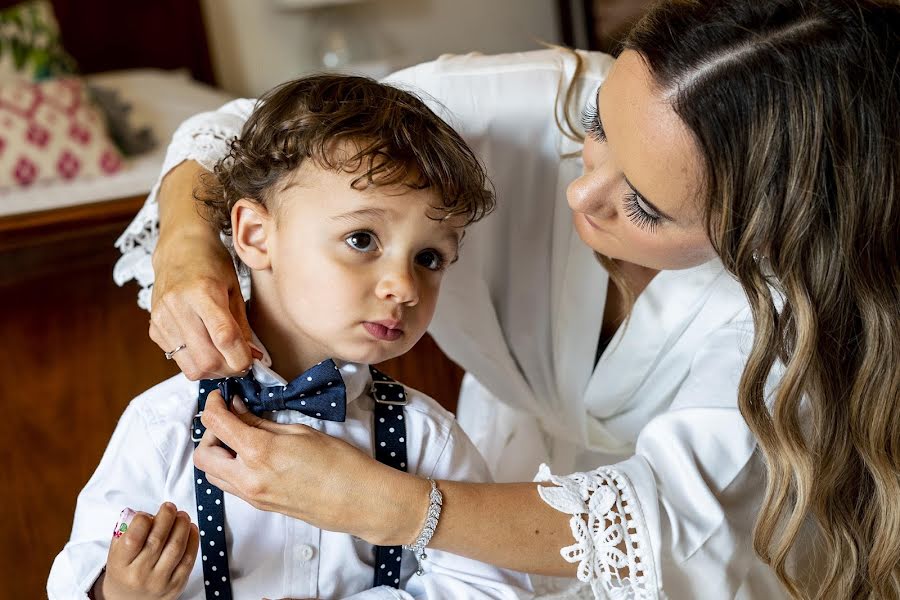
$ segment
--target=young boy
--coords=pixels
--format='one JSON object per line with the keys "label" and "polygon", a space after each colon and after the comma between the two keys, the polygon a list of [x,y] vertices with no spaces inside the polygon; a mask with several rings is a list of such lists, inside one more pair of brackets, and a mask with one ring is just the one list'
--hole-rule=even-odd
{"label": "young boy", "polygon": [[[213,487],[192,464],[192,450],[203,429],[196,414],[213,388],[243,399],[252,411],[281,423],[303,423],[371,452],[386,464],[431,478],[488,480],[488,470],[451,415],[424,394],[392,382],[367,366],[406,353],[424,333],[432,317],[443,272],[456,259],[464,227],[492,211],[494,201],[482,169],[461,138],[412,94],[362,78],[321,74],[284,84],[263,97],[225,160],[219,162],[204,201],[233,244],[235,254],[251,276],[252,295],[247,313],[262,355],[245,378],[191,382],[180,374],[140,395],[127,408],[95,473],[79,496],[71,538],[53,565],[48,584],[49,598],[347,598],[511,598],[531,595],[527,577],[431,549],[421,563],[398,547],[378,549],[350,535],[321,530],[281,514],[261,511]],[[110,539],[110,528],[123,506],[142,511],[122,536]]]}

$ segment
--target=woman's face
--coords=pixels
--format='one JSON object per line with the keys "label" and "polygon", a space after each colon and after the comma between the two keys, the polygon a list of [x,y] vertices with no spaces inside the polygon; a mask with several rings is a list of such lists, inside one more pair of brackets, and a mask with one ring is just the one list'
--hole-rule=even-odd
{"label": "woman's face", "polygon": [[698,150],[690,133],[659,90],[655,89],[651,74],[638,53],[627,50],[618,58],[600,89],[595,104],[586,108],[585,117],[590,129],[582,152],[584,173],[569,185],[566,196],[574,214],[574,225],[582,240],[597,252],[612,258],[657,270],[690,268],[706,262],[715,256],[703,223],[699,196],[702,171]]}

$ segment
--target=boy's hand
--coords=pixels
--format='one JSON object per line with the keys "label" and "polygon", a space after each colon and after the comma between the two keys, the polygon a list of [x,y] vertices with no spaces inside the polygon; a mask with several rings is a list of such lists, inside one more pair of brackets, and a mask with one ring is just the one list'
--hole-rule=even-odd
{"label": "boy's hand", "polygon": [[184,588],[195,561],[199,545],[199,535],[197,526],[191,523],[188,515],[168,502],[162,505],[155,517],[145,513],[137,513],[125,533],[111,542],[105,572],[94,585],[94,599],[99,600],[173,600],[179,596]]}

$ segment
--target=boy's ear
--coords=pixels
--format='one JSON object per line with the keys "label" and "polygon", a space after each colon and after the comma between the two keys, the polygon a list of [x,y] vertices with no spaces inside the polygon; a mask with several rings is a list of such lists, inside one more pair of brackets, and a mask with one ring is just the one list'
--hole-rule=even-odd
{"label": "boy's ear", "polygon": [[268,269],[271,265],[269,254],[268,236],[271,228],[274,224],[272,216],[262,204],[249,199],[240,199],[232,206],[231,215],[234,250],[243,263],[253,270],[261,270]]}

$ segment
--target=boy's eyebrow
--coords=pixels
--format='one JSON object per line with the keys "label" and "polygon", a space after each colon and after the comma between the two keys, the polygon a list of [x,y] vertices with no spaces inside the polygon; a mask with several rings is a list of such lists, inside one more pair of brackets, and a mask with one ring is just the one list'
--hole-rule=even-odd
{"label": "boy's eyebrow", "polygon": [[458,254],[461,241],[461,236],[457,234],[455,230],[446,231],[443,237],[453,245],[454,252]]}
{"label": "boy's eyebrow", "polygon": [[370,207],[356,210],[338,215],[330,217],[330,220],[337,221],[357,221],[367,217],[386,221],[391,211],[384,209]]}

